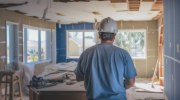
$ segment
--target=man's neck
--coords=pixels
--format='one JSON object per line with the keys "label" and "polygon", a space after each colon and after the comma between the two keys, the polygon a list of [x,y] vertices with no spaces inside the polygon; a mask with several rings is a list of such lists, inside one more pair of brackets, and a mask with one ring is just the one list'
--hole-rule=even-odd
{"label": "man's neck", "polygon": [[113,41],[108,40],[106,41],[101,40],[101,43],[104,43],[113,44]]}

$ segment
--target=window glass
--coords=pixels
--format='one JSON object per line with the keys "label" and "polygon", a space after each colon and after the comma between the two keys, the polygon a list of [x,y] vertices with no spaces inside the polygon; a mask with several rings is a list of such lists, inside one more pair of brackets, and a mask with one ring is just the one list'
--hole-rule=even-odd
{"label": "window glass", "polygon": [[10,41],[9,37],[10,39],[9,34],[9,25],[7,25],[6,38],[7,51],[7,64],[9,64],[10,60]]}
{"label": "window glass", "polygon": [[38,61],[38,30],[28,29],[27,30],[27,63]]}
{"label": "window glass", "polygon": [[97,32],[83,32],[85,33],[84,36],[84,40],[85,44],[84,42],[84,48],[85,50],[90,47],[94,45],[96,45],[96,36]]}
{"label": "window glass", "polygon": [[41,31],[41,60],[46,60],[46,31]]}
{"label": "window glass", "polygon": [[130,36],[129,32],[118,32],[116,35],[116,37],[114,41],[114,45],[123,49],[129,52],[130,51],[130,47],[129,36],[130,38],[129,34]]}
{"label": "window glass", "polygon": [[68,46],[69,50],[69,52],[68,50],[69,54],[69,57],[72,58],[79,58],[79,57],[83,51],[83,32],[69,32],[68,35],[69,40],[68,38],[69,46],[68,44],[69,48]]}
{"label": "window glass", "polygon": [[145,32],[131,32],[131,56],[134,57],[145,57],[145,41],[144,36],[145,38],[144,33]]}

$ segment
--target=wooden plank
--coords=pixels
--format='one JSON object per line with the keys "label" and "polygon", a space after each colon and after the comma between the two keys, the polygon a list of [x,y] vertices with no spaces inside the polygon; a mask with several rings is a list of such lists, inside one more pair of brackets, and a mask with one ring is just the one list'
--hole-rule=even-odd
{"label": "wooden plank", "polygon": [[17,75],[18,79],[18,83],[19,91],[20,99],[22,100],[22,93],[21,84],[20,77],[21,76]]}
{"label": "wooden plank", "polygon": [[128,11],[130,11],[129,8],[129,0],[126,0],[127,4]]}
{"label": "wooden plank", "polygon": [[140,3],[139,10],[140,12],[140,7],[142,3],[142,0],[140,0]]}
{"label": "wooden plank", "polygon": [[13,84],[14,79],[14,75],[12,73],[11,77],[11,81],[12,81],[10,84],[10,92],[9,90],[10,96],[10,100],[14,100],[14,82]]}

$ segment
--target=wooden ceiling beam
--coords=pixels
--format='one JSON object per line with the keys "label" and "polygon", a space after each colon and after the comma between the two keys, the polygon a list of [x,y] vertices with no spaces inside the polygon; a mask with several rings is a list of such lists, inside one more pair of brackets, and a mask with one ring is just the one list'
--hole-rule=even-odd
{"label": "wooden ceiling beam", "polygon": [[119,3],[126,2],[126,0],[110,0],[111,3]]}
{"label": "wooden ceiling beam", "polygon": [[129,0],[126,0],[127,4],[128,11],[130,11],[129,8]]}
{"label": "wooden ceiling beam", "polygon": [[140,0],[140,3],[139,10],[140,12],[140,8],[142,1],[142,0]]}

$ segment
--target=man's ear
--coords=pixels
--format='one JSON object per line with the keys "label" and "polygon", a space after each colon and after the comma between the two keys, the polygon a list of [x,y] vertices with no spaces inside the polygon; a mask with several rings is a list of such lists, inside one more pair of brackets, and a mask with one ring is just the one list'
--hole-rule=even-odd
{"label": "man's ear", "polygon": [[115,40],[116,35],[115,33],[114,38]]}
{"label": "man's ear", "polygon": [[99,33],[98,31],[99,37],[100,40],[101,38],[100,31]]}

